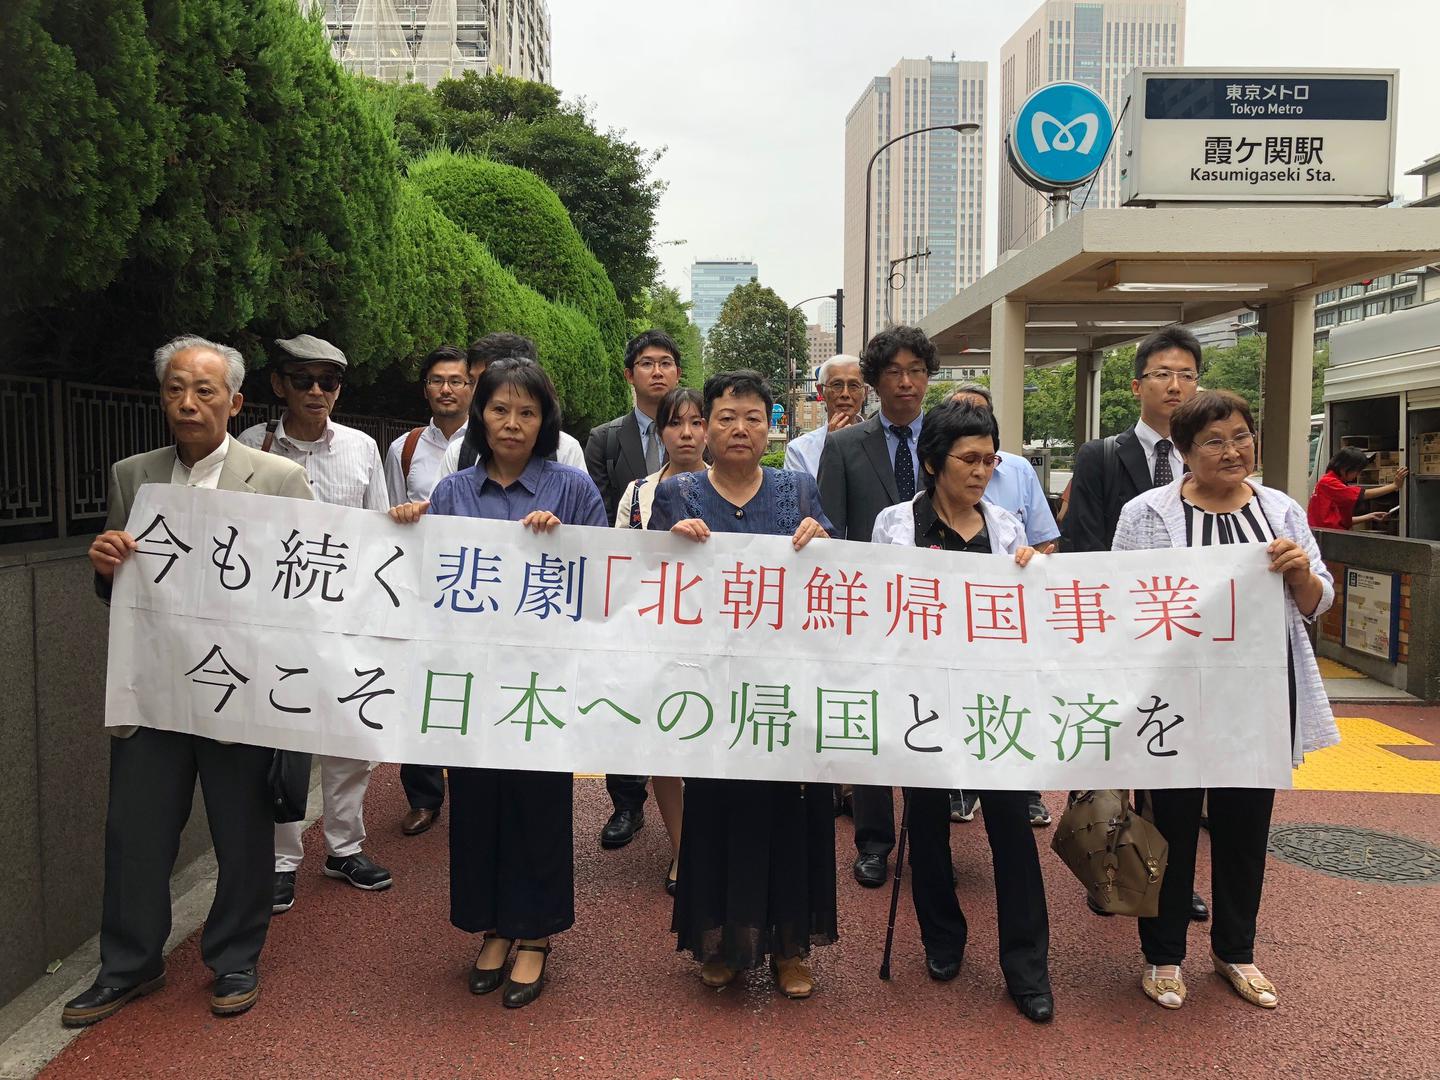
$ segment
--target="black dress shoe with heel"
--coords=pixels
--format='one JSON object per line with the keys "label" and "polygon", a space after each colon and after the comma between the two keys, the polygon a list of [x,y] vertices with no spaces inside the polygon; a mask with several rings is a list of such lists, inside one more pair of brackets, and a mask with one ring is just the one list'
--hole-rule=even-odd
{"label": "black dress shoe with heel", "polygon": [[[492,969],[482,969],[472,964],[469,974],[468,985],[471,994],[482,995],[487,994],[499,988],[506,981],[506,970],[509,958],[509,947],[499,967]],[[493,939],[486,937],[486,943]],[[480,960],[477,956],[477,965]]]}
{"label": "black dress shoe with heel", "polygon": [[1032,1022],[1039,1023],[1048,1023],[1054,1018],[1054,1004],[1053,995],[1048,993],[1016,994],[1012,992],[1011,996],[1019,1012]]}
{"label": "black dress shoe with heel", "polygon": [[212,1014],[223,1017],[239,1015],[249,1010],[258,998],[259,988],[258,972],[254,968],[220,975],[214,981],[210,1006]]}
{"label": "black dress shoe with heel", "polygon": [[616,849],[627,845],[644,825],[643,810],[617,809],[612,814],[601,831],[600,842],[602,847],[608,849]]}
{"label": "black dress shoe with heel", "polygon": [[522,951],[539,952],[543,955],[541,971],[534,981],[520,984],[511,978],[506,984],[501,1003],[507,1008],[520,1008],[536,1000],[540,995],[545,981],[546,965],[551,948],[549,944],[542,946],[522,944],[516,946],[517,952]]}
{"label": "black dress shoe with heel", "polygon": [[163,972],[155,978],[129,987],[110,987],[95,983],[88,989],[65,1004],[61,1018],[63,1026],[72,1028],[89,1026],[109,1017],[133,1000],[163,988],[166,982],[166,976]]}
{"label": "black dress shoe with heel", "polygon": [[1206,903],[1202,897],[1197,893],[1193,893],[1190,905],[1190,920],[1198,922],[1203,922],[1209,919],[1210,912]]}
{"label": "black dress shoe with heel", "polygon": [[678,859],[673,859],[667,870],[664,886],[666,893],[673,898],[676,894],[678,881]]}

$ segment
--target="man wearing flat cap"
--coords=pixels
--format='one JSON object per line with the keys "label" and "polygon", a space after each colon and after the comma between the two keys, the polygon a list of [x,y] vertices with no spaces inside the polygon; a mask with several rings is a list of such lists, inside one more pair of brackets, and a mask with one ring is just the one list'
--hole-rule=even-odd
{"label": "man wearing flat cap", "polygon": [[[348,366],[344,353],[331,343],[304,333],[296,337],[276,340],[276,365],[270,376],[272,391],[286,403],[281,419],[250,427],[238,437],[242,444],[284,457],[303,466],[318,502],[382,511],[390,507],[381,457],[376,442],[366,433],[334,422],[331,418]],[[321,767],[326,860],[323,873],[368,891],[384,890],[393,883],[390,872],[364,855],[363,803],[374,762],[316,755]],[[275,825],[275,870],[273,912],[282,913],[294,904],[296,875],[303,857],[301,822]]]}

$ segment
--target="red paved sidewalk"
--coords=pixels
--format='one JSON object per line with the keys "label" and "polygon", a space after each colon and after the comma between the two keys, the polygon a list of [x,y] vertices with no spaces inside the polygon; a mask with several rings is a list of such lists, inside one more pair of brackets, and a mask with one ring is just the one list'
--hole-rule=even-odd
{"label": "red paved sidewalk", "polygon": [[[1030,1025],[1009,1004],[996,960],[994,898],[982,824],[952,825],[952,848],[972,938],[959,979],[943,986],[927,979],[908,893],[902,897],[895,978],[887,985],[876,978],[890,890],[863,891],[847,874],[853,853],[848,818],[837,826],[841,942],[816,954],[819,990],[807,1003],[780,999],[765,973],[718,993],[701,986],[693,964],[675,953],[662,879],[669,849],[654,809],[637,841],[619,852],[601,852],[595,839],[609,807],[600,781],[577,781],[577,927],[558,938],[545,995],[525,1010],[504,1010],[497,995],[473,998],[463,982],[477,943],[447,924],[446,820],[421,838],[403,838],[397,824],[404,808],[395,766],[377,771],[367,809],[371,853],[395,872],[396,887],[372,896],[320,877],[319,830],[310,829],[296,908],[274,921],[263,959],[261,1000],[249,1015],[222,1022],[207,1011],[209,980],[192,937],[169,957],[170,986],[77,1038],[44,1072],[48,1078],[449,1076],[724,1077],[778,1076],[1159,1077],[1169,1076],[1440,1077],[1440,888],[1369,885],[1328,877],[1271,859],[1256,958],[1281,990],[1281,1008],[1267,1013],[1243,1002],[1209,970],[1206,931],[1192,930],[1188,1003],[1178,1014],[1160,1010],[1138,990],[1140,959],[1133,920],[1096,918],[1085,911],[1079,887],[1046,846],[1042,854],[1050,905],[1057,1020],[1047,1028]],[[1440,845],[1440,800],[1418,795],[1288,792],[1278,799],[1276,821],[1333,822],[1378,829]],[[1351,710],[1440,744],[1440,712],[1424,708]]]}

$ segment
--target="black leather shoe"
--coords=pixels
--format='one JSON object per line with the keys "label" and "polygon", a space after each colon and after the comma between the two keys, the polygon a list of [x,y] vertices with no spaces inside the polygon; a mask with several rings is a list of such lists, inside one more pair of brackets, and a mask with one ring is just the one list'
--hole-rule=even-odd
{"label": "black leather shoe", "polygon": [[853,865],[854,878],[863,886],[876,889],[884,884],[887,874],[886,859],[885,855],[861,853],[856,858]]}
{"label": "black leather shoe", "polygon": [[411,836],[422,834],[433,825],[440,815],[440,809],[424,808],[413,808],[401,820],[401,830],[404,835]]}
{"label": "black leather shoe", "polygon": [[272,914],[278,914],[288,911],[293,906],[295,898],[296,873],[291,871],[275,872],[274,879],[272,906]]}
{"label": "black leather shoe", "polygon": [[509,949],[507,945],[507,952],[505,960],[499,967],[492,969],[480,969],[472,965],[469,973],[468,986],[471,994],[482,995],[492,992],[505,983],[509,956]]}
{"label": "black leather shoe", "polygon": [[65,1004],[61,1018],[63,1026],[75,1028],[92,1025],[114,1014],[130,1001],[163,988],[167,978],[163,972],[154,979],[126,988],[107,987],[97,983]]}
{"label": "black leather shoe", "polygon": [[327,856],[323,873],[328,877],[345,880],[357,888],[369,891],[379,891],[389,888],[393,882],[390,872],[385,868],[377,864],[362,853],[358,853],[345,857]]}
{"label": "black leather shoe", "polygon": [[627,845],[644,825],[643,810],[618,809],[611,815],[600,834],[601,847],[608,849],[616,849]]}
{"label": "black leather shoe", "polygon": [[1103,917],[1113,917],[1113,913],[1105,910],[1098,905],[1088,893],[1086,895],[1086,905],[1093,914]]}
{"label": "black leather shoe", "polygon": [[213,1015],[220,1016],[234,1016],[248,1011],[258,998],[259,988],[258,974],[255,968],[219,975],[214,982],[210,1007]]}
{"label": "black leather shoe", "polygon": [[672,859],[671,863],[668,867],[664,885],[665,891],[669,896],[674,897],[676,894],[678,883],[678,859]]}
{"label": "black leather shoe", "polygon": [[1032,1022],[1039,1023],[1048,1023],[1054,1018],[1054,1004],[1053,995],[1049,993],[1027,994],[1019,995],[1011,994],[1019,1012]]}
{"label": "black leather shoe", "polygon": [[951,981],[957,977],[961,966],[961,960],[943,960],[926,954],[926,971],[933,980],[943,982]]}
{"label": "black leather shoe", "polygon": [[507,982],[502,997],[502,1004],[507,1008],[519,1008],[529,1004],[540,996],[545,980],[545,968],[551,948],[548,944],[543,946],[521,944],[516,946],[517,951],[529,951],[543,953],[544,957],[540,974],[533,982],[517,983],[512,979]]}
{"label": "black leather shoe", "polygon": [[1193,893],[1190,905],[1190,917],[1192,921],[1203,922],[1209,919],[1210,912],[1206,903],[1202,897],[1197,893]]}

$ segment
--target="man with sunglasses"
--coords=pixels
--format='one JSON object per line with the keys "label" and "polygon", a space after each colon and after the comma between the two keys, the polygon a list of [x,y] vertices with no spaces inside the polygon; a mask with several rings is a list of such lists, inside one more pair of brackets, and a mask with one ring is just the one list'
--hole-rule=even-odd
{"label": "man with sunglasses", "polygon": [[[242,444],[284,457],[302,465],[318,502],[387,512],[390,503],[382,462],[375,440],[363,432],[334,422],[330,417],[338,399],[348,364],[344,353],[333,344],[305,333],[291,339],[276,339],[276,365],[270,376],[272,390],[286,405],[280,420],[251,426],[238,437]],[[320,755],[326,858],[324,873],[366,891],[381,891],[393,884],[390,872],[363,854],[364,838],[363,803],[374,762]],[[303,859],[302,828],[298,822],[275,826],[275,878],[272,911],[285,912],[294,904],[296,873]]]}

